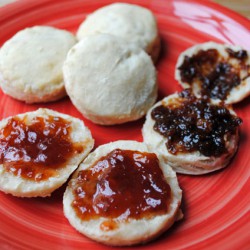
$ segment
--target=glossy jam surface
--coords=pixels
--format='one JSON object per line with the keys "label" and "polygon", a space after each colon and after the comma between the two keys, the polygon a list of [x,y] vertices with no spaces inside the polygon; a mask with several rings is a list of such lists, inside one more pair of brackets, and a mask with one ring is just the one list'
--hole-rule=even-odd
{"label": "glossy jam surface", "polygon": [[97,161],[89,168],[78,173],[78,177],[74,180],[70,184],[74,191],[74,199],[72,205],[79,217],[83,220],[95,219],[104,216],[107,220],[101,225],[101,229],[105,231],[116,229],[116,221],[122,220],[123,221],[132,218],[138,219],[158,215],[165,214],[168,210],[171,198],[171,191],[170,187],[165,181],[162,170],[160,169],[158,159],[155,154],[128,150],[115,149],[108,154]]}
{"label": "glossy jam surface", "polygon": [[45,119],[41,117],[34,118],[31,122],[27,122],[27,117],[20,119],[16,117],[9,119],[7,125],[0,130],[0,163],[4,166],[7,171],[11,172],[15,175],[34,181],[40,181],[48,179],[49,177],[57,175],[57,170],[63,166],[73,154],[82,151],[82,146],[74,145],[71,141],[70,134],[71,128],[69,122],[59,117],[49,116]]}
{"label": "glossy jam surface", "polygon": [[248,58],[248,54],[247,54],[246,50],[233,51],[232,49],[228,48],[226,50],[230,57],[238,59],[242,61],[246,60]]}
{"label": "glossy jam surface", "polygon": [[227,108],[223,105],[217,106],[211,104],[205,100],[194,97],[189,90],[185,90],[178,95],[180,96],[166,105],[162,105],[154,108],[151,113],[151,117],[155,121],[154,130],[167,138],[166,147],[171,154],[175,154],[183,152],[191,152],[198,151],[206,156],[219,156],[227,152],[225,144],[225,136],[228,137],[235,134],[238,126],[242,123],[241,119],[231,114]]}
{"label": "glossy jam surface", "polygon": [[[185,56],[183,64],[178,68],[180,71],[182,81],[192,86],[193,82],[197,82],[200,86],[201,90],[201,94],[210,98],[215,99],[225,100],[232,89],[240,84],[242,80],[250,76],[250,66],[245,63],[248,56],[246,50],[234,51],[228,48],[225,51],[229,54],[227,59],[221,57],[216,49],[201,50],[191,57]],[[245,76],[241,79],[240,71],[242,70],[246,71]],[[238,63],[231,64],[232,59],[236,60]]]}

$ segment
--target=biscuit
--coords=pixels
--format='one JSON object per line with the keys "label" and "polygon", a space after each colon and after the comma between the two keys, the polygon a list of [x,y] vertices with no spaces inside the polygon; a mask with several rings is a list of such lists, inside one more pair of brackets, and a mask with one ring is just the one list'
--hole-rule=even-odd
{"label": "biscuit", "polygon": [[94,240],[108,245],[117,246],[124,246],[144,243],[149,241],[158,236],[169,228],[176,220],[180,218],[180,207],[182,195],[175,172],[168,165],[149,150],[146,144],[133,141],[118,141],[100,146],[85,159],[80,165],[72,177],[63,196],[64,213],[70,223],[77,231]]}
{"label": "biscuit", "polygon": [[66,91],[75,107],[87,118],[96,123],[106,125],[118,124],[139,119],[143,116],[156,100],[157,94],[156,71],[154,66],[150,58],[143,50],[132,44],[129,44],[120,38],[106,34],[99,34],[85,37],[70,50],[64,64],[63,69]]}
{"label": "biscuit", "polygon": [[131,4],[121,3],[116,3],[109,5],[105,6],[97,10],[88,16],[82,23],[79,28],[77,32],[77,38],[80,40],[86,36],[94,34],[103,33],[114,35],[122,38],[127,42],[131,42],[143,49],[151,56],[153,61],[156,62],[159,54],[160,48],[160,38],[158,32],[157,24],[154,16],[152,12],[146,8]]}
{"label": "biscuit", "polygon": [[238,131],[238,127],[242,121],[236,115],[231,108],[221,104],[214,104],[198,98],[191,94],[189,89],[180,93],[176,93],[165,98],[154,105],[148,112],[142,131],[144,142],[153,150],[158,154],[162,156],[165,160],[176,172],[186,174],[197,175],[204,174],[226,167],[236,152],[237,151],[239,138]]}
{"label": "biscuit", "polygon": [[92,148],[94,143],[90,132],[81,120],[49,109],[43,109],[41,108],[35,111],[26,113],[3,119],[0,123],[0,190],[18,197],[35,197],[39,196],[43,197],[48,196],[55,190],[65,183],[70,175],[78,166],[81,161],[85,158]]}
{"label": "biscuit", "polygon": [[34,103],[54,101],[59,99],[66,95],[63,78],[62,69],[62,65],[70,48],[76,43],[76,39],[70,32],[46,26],[35,26],[20,31],[7,41],[5,43],[0,50],[0,85],[4,93],[11,96],[16,99],[30,103]]}
{"label": "biscuit", "polygon": [[192,47],[181,53],[177,61],[175,75],[176,80],[185,88],[191,88],[196,96],[206,96],[213,99],[215,101],[225,101],[225,103],[230,104],[237,103],[250,95],[250,56],[249,51],[245,50],[239,46],[219,44],[212,42],[206,42],[208,43],[199,44]]}

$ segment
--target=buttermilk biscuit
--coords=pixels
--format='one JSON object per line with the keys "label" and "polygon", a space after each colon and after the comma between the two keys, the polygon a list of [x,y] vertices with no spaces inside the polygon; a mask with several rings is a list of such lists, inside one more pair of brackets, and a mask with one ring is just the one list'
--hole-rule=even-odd
{"label": "buttermilk biscuit", "polygon": [[66,95],[62,72],[62,65],[70,48],[76,43],[76,39],[72,34],[67,31],[45,26],[35,26],[20,31],[5,43],[0,50],[0,85],[4,93],[11,96],[16,99],[30,103],[47,102],[56,100]]}
{"label": "buttermilk biscuit", "polygon": [[179,186],[175,172],[168,165],[149,150],[146,144],[133,141],[117,141],[99,147],[84,160],[80,165],[70,181],[63,198],[64,213],[73,227],[81,233],[94,240],[108,245],[117,246],[123,246],[148,242],[166,230],[178,219],[180,219],[180,205],[182,197],[182,192]]}
{"label": "buttermilk biscuit", "polygon": [[107,125],[124,123],[125,122],[136,120],[143,116],[156,100],[157,95],[156,72],[155,68],[149,56],[143,50],[132,44],[126,42],[120,38],[106,34],[98,34],[85,37],[70,50],[63,67],[63,71],[66,90],[72,102],[79,111],[87,118],[95,123]]}
{"label": "buttermilk biscuit", "polygon": [[228,164],[238,148],[238,127],[242,121],[236,115],[230,107],[227,107],[222,104],[213,104],[202,99],[198,99],[187,90],[178,94],[174,94],[167,97],[155,104],[148,112],[145,123],[142,130],[144,141],[153,150],[163,157],[168,164],[173,167],[176,172],[180,173],[198,175],[208,173],[223,168]]}
{"label": "buttermilk biscuit", "polygon": [[37,111],[21,114],[11,117],[5,119],[0,122],[0,190],[6,193],[21,197],[35,197],[39,196],[43,197],[48,196],[56,189],[66,182],[71,173],[77,168],[79,163],[85,158],[92,148],[94,143],[90,131],[85,126],[82,121],[76,118],[47,109],[38,109]]}
{"label": "buttermilk biscuit", "polygon": [[122,38],[127,42],[131,42],[135,44],[146,51],[152,58],[154,62],[157,60],[159,54],[160,48],[160,40],[158,32],[157,25],[155,18],[152,12],[145,8],[135,5],[123,3],[116,3],[104,7],[97,10],[88,16],[83,22],[80,26],[77,32],[77,38],[80,40],[86,36],[99,33],[105,33],[117,36]]}
{"label": "buttermilk biscuit", "polygon": [[215,101],[223,100],[228,104],[236,103],[250,95],[250,53],[239,46],[219,44],[212,42],[206,42],[208,43],[199,44],[192,47],[181,53],[178,59],[176,67],[175,76],[176,80],[185,88],[191,88],[196,96],[206,96],[213,99]]}

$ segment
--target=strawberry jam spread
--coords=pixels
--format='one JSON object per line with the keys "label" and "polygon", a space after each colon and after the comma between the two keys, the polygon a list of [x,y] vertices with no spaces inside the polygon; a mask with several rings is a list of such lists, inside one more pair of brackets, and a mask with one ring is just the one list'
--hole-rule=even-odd
{"label": "strawberry jam spread", "polygon": [[37,181],[47,180],[49,177],[56,176],[58,169],[62,168],[73,155],[82,151],[82,146],[74,144],[71,141],[70,135],[71,129],[69,122],[59,117],[49,116],[47,118],[37,117],[32,120],[27,122],[27,117],[22,118],[14,117],[9,119],[5,127],[0,130],[0,164],[3,164],[4,168],[15,175],[20,176],[28,180]]}
{"label": "strawberry jam spread", "polygon": [[171,154],[176,154],[182,152],[192,152],[197,151],[206,156],[219,156],[227,152],[225,136],[226,138],[236,134],[238,126],[242,123],[241,119],[230,113],[228,109],[223,104],[217,105],[213,105],[206,100],[197,98],[187,89],[179,93],[179,97],[167,104],[158,106],[153,109],[151,113],[151,116],[154,121],[154,130],[158,133],[162,135],[167,139],[166,146],[168,150]]}
{"label": "strawberry jam spread", "polygon": [[[238,86],[241,82],[243,80],[250,76],[250,65],[245,63],[248,58],[248,53],[244,50],[234,51],[227,47],[226,52],[229,56],[226,58],[221,57],[219,53],[216,49],[201,50],[191,57],[185,55],[184,61],[181,66],[177,69],[180,70],[181,80],[191,86],[195,83],[194,82],[198,83],[201,89],[201,95],[214,99],[226,100],[227,96],[233,88]],[[244,76],[241,75],[241,71],[245,71]]]}
{"label": "strawberry jam spread", "polygon": [[101,224],[102,230],[111,230],[116,228],[116,221],[120,220],[124,221],[130,218],[138,219],[143,218],[151,218],[152,216],[164,214],[168,211],[171,198],[171,189],[165,179],[156,155],[151,153],[128,150],[115,149],[95,162],[91,167],[86,170],[79,170],[78,177],[74,180],[70,184],[74,191],[74,199],[72,205],[79,217],[84,220],[96,219],[100,217],[104,217],[108,220]]}

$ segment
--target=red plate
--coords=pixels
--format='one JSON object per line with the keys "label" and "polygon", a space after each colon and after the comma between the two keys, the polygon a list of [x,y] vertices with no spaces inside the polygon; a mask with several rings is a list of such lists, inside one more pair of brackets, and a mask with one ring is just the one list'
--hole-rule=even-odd
{"label": "red plate", "polygon": [[[241,127],[241,139],[238,153],[229,166],[225,169],[209,175],[196,177],[179,175],[179,181],[184,194],[183,209],[185,216],[183,220],[175,224],[172,229],[153,242],[139,248],[148,249],[241,249],[250,249],[250,237],[249,210],[250,198],[249,194],[250,186],[249,180],[250,158],[249,150],[250,146],[250,97],[239,104],[235,105],[236,112],[244,121]],[[180,0],[153,0],[149,1],[139,0],[133,1],[129,1],[144,6],[152,10],[157,18],[163,45],[162,55],[157,66],[159,74],[160,98],[181,89],[174,79],[174,69],[177,58],[181,51],[195,44],[211,40],[215,41],[241,45],[246,48],[250,48],[249,20],[211,2],[194,0],[190,1]],[[90,240],[75,231],[63,215],[62,204],[62,196],[65,185],[48,198],[20,199],[0,192],[0,249],[104,249],[108,248]],[[0,9],[0,45],[12,36],[19,30],[28,26],[39,25],[49,25],[75,32],[79,25],[86,15],[96,9],[112,2],[108,0],[97,1],[85,0],[68,0],[54,1],[50,0],[34,1],[23,0]],[[96,142],[96,146],[115,140],[124,139],[142,140],[141,129],[144,120],[123,125],[107,127],[97,126],[84,119],[67,98],[51,104],[35,105],[27,105],[11,98],[0,92],[0,118],[36,109],[41,106],[54,109],[81,118],[91,130]]]}

